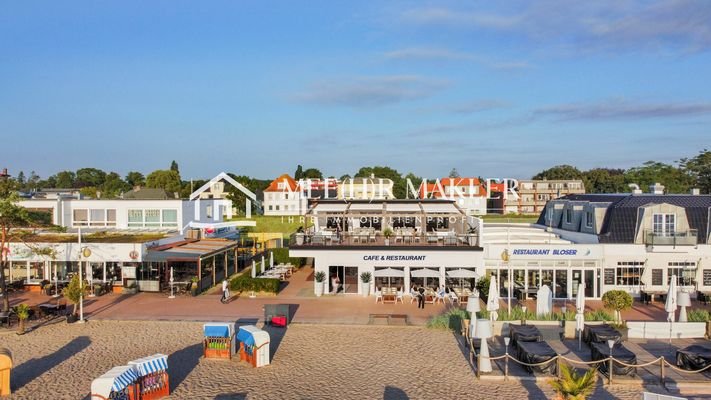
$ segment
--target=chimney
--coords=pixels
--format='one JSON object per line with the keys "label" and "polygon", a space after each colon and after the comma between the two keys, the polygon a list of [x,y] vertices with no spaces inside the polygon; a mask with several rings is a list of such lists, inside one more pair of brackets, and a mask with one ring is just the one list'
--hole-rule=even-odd
{"label": "chimney", "polygon": [[659,183],[655,183],[654,185],[650,185],[649,188],[649,192],[652,194],[656,195],[660,195],[664,194],[664,191],[665,187]]}
{"label": "chimney", "polygon": [[631,189],[632,190],[632,194],[635,195],[642,194],[642,191],[637,184],[633,183],[632,183],[628,185]]}
{"label": "chimney", "polygon": [[691,188],[690,193],[692,195],[696,196],[700,195],[700,189],[698,188]]}

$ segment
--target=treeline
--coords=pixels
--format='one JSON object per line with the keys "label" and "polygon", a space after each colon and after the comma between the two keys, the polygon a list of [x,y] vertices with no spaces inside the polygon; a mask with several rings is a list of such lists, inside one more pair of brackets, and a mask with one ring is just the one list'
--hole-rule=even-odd
{"label": "treeline", "polygon": [[670,164],[654,161],[649,161],[640,166],[627,169],[598,168],[582,171],[571,165],[558,165],[540,172],[532,178],[554,180],[558,179],[569,180],[574,179],[583,180],[587,193],[618,193],[631,191],[630,184],[637,184],[644,192],[648,191],[648,186],[658,183],[664,185],[667,193],[687,193],[693,188],[698,188],[701,193],[707,194],[711,193],[711,151],[705,149],[693,158],[683,158],[674,164]]}

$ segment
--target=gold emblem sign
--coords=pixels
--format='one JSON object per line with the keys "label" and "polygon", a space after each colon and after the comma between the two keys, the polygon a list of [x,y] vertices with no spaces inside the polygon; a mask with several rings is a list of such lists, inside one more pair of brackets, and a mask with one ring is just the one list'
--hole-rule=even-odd
{"label": "gold emblem sign", "polygon": [[82,256],[86,258],[90,257],[92,253],[90,249],[88,248],[84,248],[82,251]]}
{"label": "gold emblem sign", "polygon": [[509,258],[508,248],[501,253],[501,258],[504,262],[508,262],[510,257]]}

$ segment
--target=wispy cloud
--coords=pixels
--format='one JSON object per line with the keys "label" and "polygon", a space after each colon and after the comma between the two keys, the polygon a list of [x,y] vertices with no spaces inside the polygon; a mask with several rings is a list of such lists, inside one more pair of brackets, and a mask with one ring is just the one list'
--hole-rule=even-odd
{"label": "wispy cloud", "polygon": [[562,120],[632,120],[666,118],[704,116],[711,115],[711,103],[649,103],[633,102],[626,100],[619,100],[615,99],[596,103],[576,103],[556,105],[535,110],[534,115],[556,117]]}
{"label": "wispy cloud", "polygon": [[446,48],[436,47],[410,47],[389,51],[384,53],[384,58],[388,60],[399,61],[425,61],[429,60],[440,61],[469,61],[484,65],[489,68],[497,70],[518,70],[532,67],[527,61],[505,61],[492,59],[492,58],[468,52],[454,50]]}
{"label": "wispy cloud", "polygon": [[453,113],[458,114],[468,114],[477,113],[490,110],[503,108],[509,106],[508,104],[502,101],[498,100],[480,100],[443,107],[447,110]]}
{"label": "wispy cloud", "polygon": [[711,3],[707,0],[632,0],[621,2],[617,0],[601,0],[590,2],[571,2],[567,0],[542,0],[534,2],[524,2],[522,7],[512,12],[493,12],[476,9],[422,8],[408,10],[401,14],[401,20],[410,24],[443,26],[459,28],[493,30],[526,37],[532,40],[574,48],[580,51],[629,49],[636,50],[658,50],[699,51],[711,48]]}
{"label": "wispy cloud", "polygon": [[447,87],[449,83],[443,80],[414,75],[397,75],[393,76],[365,77],[341,80],[323,81],[314,83],[306,90],[291,97],[296,101],[323,105],[342,106],[361,108],[375,107],[428,97],[433,95]]}

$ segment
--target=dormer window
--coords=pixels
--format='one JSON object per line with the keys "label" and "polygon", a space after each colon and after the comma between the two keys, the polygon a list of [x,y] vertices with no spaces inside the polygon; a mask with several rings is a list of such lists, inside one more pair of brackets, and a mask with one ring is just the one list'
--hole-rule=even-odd
{"label": "dormer window", "polygon": [[283,182],[278,182],[277,187],[278,190],[284,190],[285,188],[285,183]]}
{"label": "dormer window", "polygon": [[565,210],[565,222],[568,224],[572,223],[572,210],[569,208]]}
{"label": "dormer window", "polygon": [[655,236],[674,236],[676,231],[676,223],[675,214],[653,214],[653,232]]}

